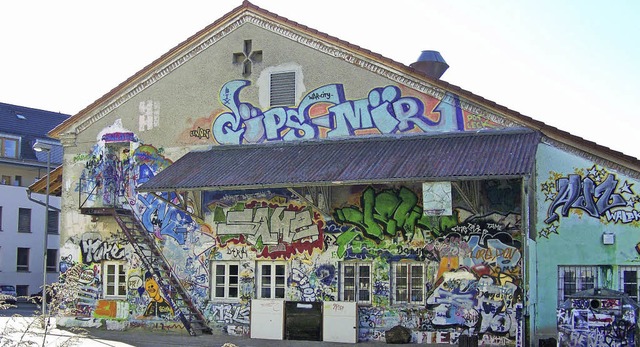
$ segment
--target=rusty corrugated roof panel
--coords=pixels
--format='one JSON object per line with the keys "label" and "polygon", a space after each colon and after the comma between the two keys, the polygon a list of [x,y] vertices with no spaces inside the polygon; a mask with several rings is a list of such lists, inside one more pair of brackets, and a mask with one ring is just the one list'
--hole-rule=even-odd
{"label": "rusty corrugated roof panel", "polygon": [[540,133],[528,130],[463,133],[434,136],[374,137],[343,140],[331,140],[255,145],[221,146],[205,151],[190,152],[137,189],[142,192],[149,191],[229,189],[325,185],[344,183],[376,183],[394,181],[453,179],[480,177],[518,176],[532,173],[537,145],[540,140]]}

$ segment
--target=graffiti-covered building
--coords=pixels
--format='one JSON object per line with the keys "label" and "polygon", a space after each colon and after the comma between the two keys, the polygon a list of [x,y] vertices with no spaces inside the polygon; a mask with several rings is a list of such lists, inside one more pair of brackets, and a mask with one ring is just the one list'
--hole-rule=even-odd
{"label": "graffiti-covered building", "polygon": [[[61,278],[79,284],[69,295],[58,324],[102,326],[111,329],[150,328],[247,335],[275,339],[313,338],[328,341],[385,340],[385,331],[399,325],[410,329],[413,343],[456,343],[461,333],[478,336],[480,344],[527,345],[558,334],[556,309],[570,294],[596,287],[623,290],[636,299],[638,290],[637,183],[640,164],[636,159],[536,121],[439,79],[447,65],[436,52],[426,51],[409,67],[279,16],[246,2],[194,35],[50,132],[64,144],[64,190],[62,194]],[[615,344],[621,339],[599,321],[603,328],[569,334],[576,340],[607,339]],[[623,319],[611,316],[611,324]]]}

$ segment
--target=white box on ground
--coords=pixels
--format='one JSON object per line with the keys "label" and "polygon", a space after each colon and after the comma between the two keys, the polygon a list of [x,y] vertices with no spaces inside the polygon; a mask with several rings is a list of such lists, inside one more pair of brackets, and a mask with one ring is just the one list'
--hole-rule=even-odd
{"label": "white box on ground", "polygon": [[251,302],[251,313],[250,334],[251,338],[278,340],[283,340],[284,336],[284,300],[280,299],[253,299]]}
{"label": "white box on ground", "polygon": [[324,302],[323,307],[323,341],[330,342],[353,343],[357,343],[357,329],[358,325],[357,314],[357,304],[354,302],[349,302],[335,301],[333,302]]}

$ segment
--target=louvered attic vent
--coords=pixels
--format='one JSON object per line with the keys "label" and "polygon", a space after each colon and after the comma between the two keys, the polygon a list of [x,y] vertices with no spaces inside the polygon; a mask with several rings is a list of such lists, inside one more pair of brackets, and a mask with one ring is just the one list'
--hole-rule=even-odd
{"label": "louvered attic vent", "polygon": [[270,106],[286,106],[295,105],[295,72],[286,72],[284,73],[277,73],[271,74],[270,85]]}

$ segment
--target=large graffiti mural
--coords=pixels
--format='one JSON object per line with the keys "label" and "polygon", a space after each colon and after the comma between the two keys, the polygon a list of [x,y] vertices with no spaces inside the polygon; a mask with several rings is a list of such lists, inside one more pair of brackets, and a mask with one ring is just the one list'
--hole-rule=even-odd
{"label": "large graffiti mural", "polygon": [[[375,134],[390,134],[412,132],[437,132],[473,130],[500,127],[498,123],[463,110],[458,95],[447,93],[441,101],[425,94],[404,95],[402,87],[391,85],[372,89],[364,99],[347,99],[343,84],[331,84],[319,87],[307,93],[296,107],[273,107],[265,111],[247,102],[241,101],[240,92],[251,84],[246,80],[234,80],[227,83],[220,89],[219,100],[227,111],[219,113],[207,124],[196,122],[193,128],[188,131],[188,137],[207,140],[212,139],[219,144],[257,143],[275,141],[287,141]],[[416,94],[408,89],[407,93]]]}
{"label": "large graffiti mural", "polygon": [[[205,191],[197,202],[172,193],[142,194],[135,189],[170,165],[162,148],[140,142],[136,135],[116,123],[101,134],[90,154],[75,156],[76,162],[84,164],[77,190],[85,195],[88,206],[117,206],[131,209],[159,248],[191,298],[208,320],[210,326],[229,334],[248,335],[250,323],[250,300],[257,297],[261,283],[258,262],[275,262],[287,265],[283,276],[284,300],[307,302],[344,300],[344,270],[353,263],[368,268],[367,284],[362,284],[369,302],[359,309],[359,340],[384,340],[384,331],[399,324],[412,329],[414,342],[456,341],[461,332],[480,334],[483,343],[512,344],[520,338],[522,326],[522,235],[520,223],[520,180],[485,181],[478,192],[490,206],[489,213],[479,214],[454,192],[452,215],[432,216],[424,213],[421,184],[395,184],[334,187],[326,198],[329,211],[321,211],[307,199],[287,189]],[[346,101],[341,85],[329,85],[309,93],[298,109],[273,109],[265,113],[239,102],[239,91],[248,85],[237,81],[227,85],[222,97],[232,112],[216,118],[210,133],[215,140],[224,143],[258,142],[299,137],[352,133],[370,127],[391,132],[413,128],[446,126],[444,117],[437,124],[424,117],[426,104],[392,86],[373,90],[366,100]],[[128,326],[181,327],[165,294],[124,239],[116,223],[102,220],[79,236],[66,240],[61,266],[66,272],[64,278],[79,283],[80,294],[72,299],[76,317],[127,321]],[[234,285],[238,294],[235,300],[217,300],[212,297],[213,264],[234,264]],[[104,293],[103,265],[115,261],[126,266],[126,298],[106,297]],[[451,104],[427,106],[451,117],[448,130],[465,130],[455,109],[444,111],[446,106],[455,105],[454,97]],[[403,300],[397,277],[401,270],[412,271],[412,294]],[[317,114],[320,100],[326,112],[332,112],[334,123],[320,117],[296,118],[301,115]],[[563,206],[575,204],[567,193],[552,211],[562,213]],[[203,211],[201,218],[191,213],[197,210]],[[402,300],[413,301],[410,305],[401,304]],[[95,231],[110,229],[108,234]]]}
{"label": "large graffiti mural", "polygon": [[540,189],[549,205],[544,223],[548,225],[540,230],[539,235],[548,239],[551,234],[559,234],[560,220],[572,214],[596,219],[604,223],[627,224],[640,222],[640,213],[635,207],[640,201],[640,196],[634,192],[634,184],[627,180],[620,180],[616,175],[605,168],[594,165],[590,168],[578,168],[573,174],[565,175],[551,171],[548,179],[541,183]]}

